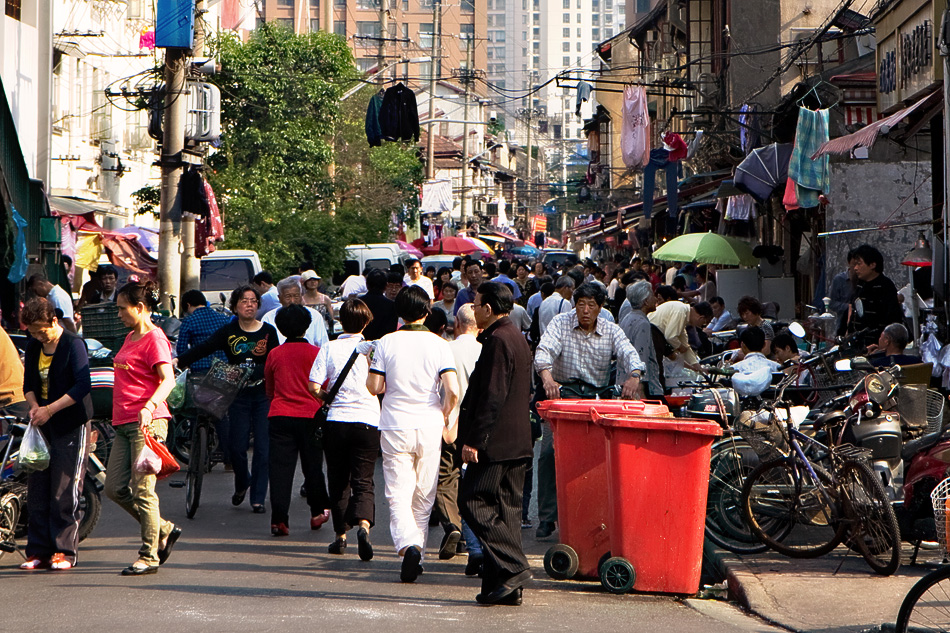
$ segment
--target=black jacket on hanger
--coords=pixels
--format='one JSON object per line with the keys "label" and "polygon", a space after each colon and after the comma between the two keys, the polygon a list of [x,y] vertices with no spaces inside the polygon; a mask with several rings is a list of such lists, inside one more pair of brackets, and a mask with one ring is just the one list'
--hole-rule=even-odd
{"label": "black jacket on hanger", "polygon": [[379,113],[379,123],[383,140],[389,140],[418,141],[420,128],[417,103],[413,91],[400,82],[386,90]]}

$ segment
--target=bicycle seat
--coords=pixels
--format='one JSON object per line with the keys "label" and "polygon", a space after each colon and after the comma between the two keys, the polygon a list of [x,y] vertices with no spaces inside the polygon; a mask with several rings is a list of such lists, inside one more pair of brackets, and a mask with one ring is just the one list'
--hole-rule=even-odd
{"label": "bicycle seat", "polygon": [[904,444],[901,451],[901,455],[905,465],[909,464],[910,460],[917,454],[934,446],[943,438],[943,431],[937,431],[909,441]]}
{"label": "bicycle seat", "polygon": [[839,410],[835,410],[824,413],[814,421],[813,426],[814,430],[822,430],[828,426],[832,426],[841,423],[846,417],[843,411]]}

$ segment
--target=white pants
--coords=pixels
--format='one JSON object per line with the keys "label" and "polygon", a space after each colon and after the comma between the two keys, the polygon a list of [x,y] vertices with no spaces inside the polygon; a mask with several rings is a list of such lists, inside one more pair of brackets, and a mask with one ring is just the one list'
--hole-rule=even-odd
{"label": "white pants", "polygon": [[441,452],[442,426],[433,426],[415,430],[381,430],[381,445],[386,499],[389,505],[391,534],[397,553],[410,546],[417,546],[424,553],[430,515],[436,495]]}

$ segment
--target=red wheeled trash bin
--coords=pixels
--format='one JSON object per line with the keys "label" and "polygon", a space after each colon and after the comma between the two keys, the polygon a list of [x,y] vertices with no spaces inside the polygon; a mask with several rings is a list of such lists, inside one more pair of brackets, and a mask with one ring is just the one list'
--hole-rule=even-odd
{"label": "red wheeled trash bin", "polygon": [[648,416],[673,418],[666,406],[660,402],[612,400],[565,400],[546,400],[536,404],[538,413],[552,425],[555,459],[558,512],[559,543],[548,550],[544,559],[545,570],[553,579],[562,580],[577,576],[598,579],[600,566],[612,549],[608,517],[608,480],[604,432],[592,423],[591,410],[594,406],[604,414],[620,416]]}
{"label": "red wheeled trash bin", "polygon": [[698,592],[701,570],[711,445],[723,431],[718,424],[696,419],[653,419],[618,416],[598,405],[591,413],[594,423],[604,429],[608,475],[610,543],[611,556],[600,568],[600,579],[606,589],[614,593],[625,593],[629,591],[692,594]]}

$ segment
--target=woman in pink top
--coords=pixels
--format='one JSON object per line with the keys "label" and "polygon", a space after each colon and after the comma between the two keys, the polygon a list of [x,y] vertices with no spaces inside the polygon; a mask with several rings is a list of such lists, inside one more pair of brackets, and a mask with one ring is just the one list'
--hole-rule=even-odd
{"label": "woman in pink top", "polygon": [[145,432],[164,442],[170,414],[165,401],[175,384],[171,355],[171,346],[163,331],[151,323],[151,312],[158,308],[157,285],[148,279],[143,282],[134,281],[124,286],[118,293],[116,302],[122,323],[132,329],[114,360],[115,378],[113,402],[113,423],[116,433],[107,468],[106,494],[140,523],[142,542],[137,560],[122,571],[122,575],[140,575],[156,573],[160,564],[164,563],[182,530],[160,516],[155,476],[135,472],[133,465],[144,444]]}

